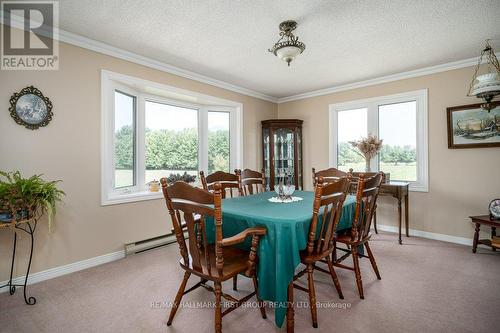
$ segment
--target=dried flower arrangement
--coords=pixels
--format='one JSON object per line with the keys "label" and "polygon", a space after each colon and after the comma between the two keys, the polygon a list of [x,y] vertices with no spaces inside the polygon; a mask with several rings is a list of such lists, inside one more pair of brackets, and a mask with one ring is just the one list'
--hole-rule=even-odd
{"label": "dried flower arrangement", "polygon": [[365,171],[368,172],[370,171],[370,160],[382,149],[383,140],[379,140],[376,136],[369,134],[366,138],[362,138],[358,141],[351,141],[349,142],[351,145],[359,150],[358,154],[359,154],[365,159],[366,165]]}

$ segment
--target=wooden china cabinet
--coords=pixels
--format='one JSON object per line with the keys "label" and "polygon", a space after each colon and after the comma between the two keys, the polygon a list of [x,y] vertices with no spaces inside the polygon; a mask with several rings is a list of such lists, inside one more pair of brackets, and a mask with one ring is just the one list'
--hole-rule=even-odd
{"label": "wooden china cabinet", "polygon": [[294,184],[297,190],[302,190],[303,186],[302,147],[302,120],[294,119],[272,119],[262,121],[263,162],[266,181],[270,190],[274,190],[275,184],[278,184],[280,175],[287,174],[291,180],[291,184]]}

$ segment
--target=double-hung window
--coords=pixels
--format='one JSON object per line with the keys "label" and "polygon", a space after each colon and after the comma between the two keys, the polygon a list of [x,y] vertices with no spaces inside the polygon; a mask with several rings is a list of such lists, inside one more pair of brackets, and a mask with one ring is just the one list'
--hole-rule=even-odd
{"label": "double-hung window", "polygon": [[230,172],[241,165],[241,104],[234,102],[158,84],[114,73],[103,71],[102,78],[102,205],[151,199],[161,197],[161,192],[148,192],[148,183],[166,177],[186,174],[194,179],[194,185],[198,180],[198,174],[201,169],[209,174],[216,171]]}
{"label": "double-hung window", "polygon": [[330,165],[344,171],[351,169],[355,171],[365,171],[365,162],[363,158],[350,142],[359,140],[369,134],[374,135],[383,140],[383,147],[376,157],[371,160],[370,167],[371,171],[382,171],[390,174],[390,179],[396,181],[405,181],[410,183],[410,189],[414,191],[428,191],[428,164],[427,113],[427,90],[420,90],[411,92],[330,105],[330,146],[329,151]]}

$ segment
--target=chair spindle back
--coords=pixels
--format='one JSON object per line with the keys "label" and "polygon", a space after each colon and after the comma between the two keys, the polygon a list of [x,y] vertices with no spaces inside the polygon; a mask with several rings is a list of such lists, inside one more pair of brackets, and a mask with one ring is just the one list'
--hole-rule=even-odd
{"label": "chair spindle back", "polygon": [[[178,181],[169,186],[165,177],[160,180],[166,202],[172,221],[181,256],[185,266],[190,266],[194,269],[204,274],[211,276],[215,275],[215,268],[221,277],[224,263],[222,247],[218,245],[222,238],[221,185],[217,183],[213,184],[214,191],[211,193],[199,188],[194,187],[182,181]],[[206,225],[206,217],[213,218],[215,223],[215,246],[209,244],[207,240]],[[186,243],[181,225],[182,218],[185,222],[187,227],[188,237],[188,245]],[[211,267],[213,262],[216,262],[216,267]]]}
{"label": "chair spindle back", "polygon": [[352,231],[353,239],[360,241],[368,237],[370,231],[372,218],[375,210],[380,187],[383,177],[383,173],[380,172],[371,177],[367,178],[366,179],[364,174],[359,174],[356,192],[356,208]]}
{"label": "chair spindle back", "polygon": [[265,176],[263,168],[261,173],[250,169],[244,169],[241,173],[241,185],[244,196],[265,192],[266,190],[266,183]]}
{"label": "chair spindle back", "polygon": [[317,171],[313,168],[312,167],[313,186],[316,186],[317,178],[319,177],[323,177],[324,182],[329,182],[337,180],[340,178],[349,176],[347,175],[349,174],[333,167],[328,169]]}
{"label": "chair spindle back", "polygon": [[[346,177],[340,178],[334,181],[325,182],[322,176],[317,178],[313,207],[313,215],[309,231],[307,250],[307,255],[319,255],[332,250],[334,245],[333,241],[335,236],[337,226],[342,213],[343,204],[348,192],[350,180]],[[321,221],[319,217],[322,212]]]}
{"label": "chair spindle back", "polygon": [[213,191],[215,183],[219,183],[221,186],[221,190],[222,198],[225,199],[228,192],[231,198],[235,196],[235,191],[238,197],[239,196],[243,195],[241,185],[241,174],[240,170],[236,169],[234,174],[229,173],[221,171],[217,171],[205,177],[204,171],[200,171],[200,176],[202,183],[204,189],[208,191]]}

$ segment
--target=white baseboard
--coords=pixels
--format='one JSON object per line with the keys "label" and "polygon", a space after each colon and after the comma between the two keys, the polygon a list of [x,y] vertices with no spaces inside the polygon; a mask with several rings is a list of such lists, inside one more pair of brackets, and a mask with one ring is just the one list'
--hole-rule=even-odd
{"label": "white baseboard", "polygon": [[[472,239],[467,238],[463,237],[452,236],[443,234],[429,232],[418,230],[413,229],[409,229],[410,236],[420,237],[429,239],[442,241],[459,244],[463,245],[472,246]],[[378,225],[377,223],[377,230],[389,232],[394,233],[398,233],[398,226]],[[402,232],[404,238],[404,227]]]}
{"label": "white baseboard", "polygon": [[[31,284],[54,278],[74,272],[89,268],[120,259],[125,257],[125,253],[123,249],[122,251],[119,251],[88,259],[65,265],[53,268],[35,273],[29,275],[28,284]],[[25,276],[21,276],[13,279],[13,284],[20,284],[24,283]],[[8,287],[0,288],[0,293],[8,291]],[[1,281],[0,286],[5,284],[9,281]]]}
{"label": "white baseboard", "polygon": [[[38,272],[30,275],[29,277],[28,284],[31,284],[54,278],[110,262],[126,257],[124,250],[84,260]],[[412,229],[409,229],[410,236],[415,236],[430,239],[448,242],[470,246],[472,245],[472,239],[435,233]],[[377,230],[394,233],[398,233],[398,227],[385,225],[377,225]],[[25,275],[12,280],[14,284],[19,284],[24,283]],[[8,287],[0,288],[0,293],[8,291]],[[9,281],[1,281],[0,284],[1,286]]]}

